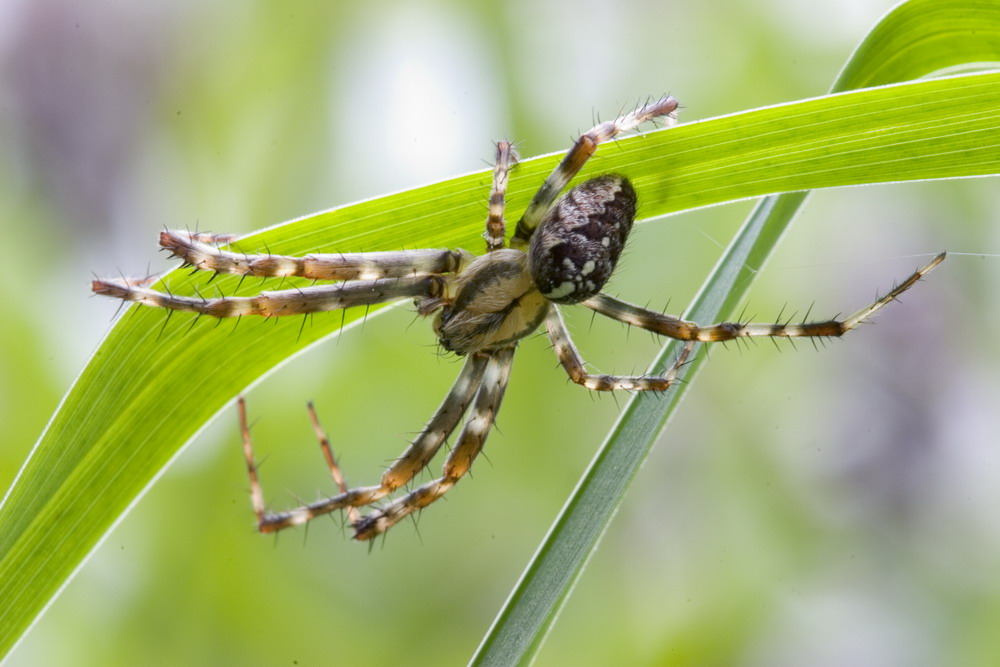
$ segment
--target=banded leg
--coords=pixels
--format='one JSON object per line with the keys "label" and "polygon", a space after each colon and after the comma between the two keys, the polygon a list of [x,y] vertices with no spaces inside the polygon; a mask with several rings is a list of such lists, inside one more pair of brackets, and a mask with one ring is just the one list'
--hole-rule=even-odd
{"label": "banded leg", "polygon": [[492,352],[472,408],[472,412],[461,432],[455,446],[444,463],[441,477],[420,487],[362,519],[355,527],[355,539],[367,540],[385,532],[402,519],[439,499],[467,473],[476,457],[481,452],[487,436],[494,423],[508,383],[515,347],[509,347]]}
{"label": "banded leg", "polygon": [[569,334],[558,307],[554,305],[550,308],[545,320],[546,329],[553,348],[561,364],[572,381],[588,389],[599,391],[623,390],[628,391],[665,391],[674,381],[679,370],[685,363],[694,346],[694,341],[688,342],[672,366],[661,376],[619,376],[590,374],[586,371],[584,362]]}
{"label": "banded leg", "polygon": [[493,175],[493,182],[489,199],[489,210],[484,237],[487,243],[487,252],[503,248],[505,244],[506,231],[504,215],[505,211],[505,200],[510,170],[517,162],[517,157],[509,141],[501,141],[496,143],[496,159]]}
{"label": "banded leg", "polygon": [[643,123],[659,117],[670,116],[679,107],[679,102],[671,96],[666,96],[656,101],[645,105],[615,120],[601,123],[582,135],[546,180],[535,195],[517,225],[511,246],[520,249],[526,246],[532,234],[560,193],[594,153],[600,143],[608,141],[622,133],[633,130]]}
{"label": "banded leg", "polygon": [[236,234],[217,234],[209,232],[200,232],[167,230],[169,233],[182,235],[189,239],[203,243],[218,245],[229,244],[235,242],[240,236]]}
{"label": "banded leg", "polygon": [[332,476],[340,491],[338,495],[287,511],[268,514],[266,510],[254,460],[252,444],[246,418],[244,403],[240,399],[240,415],[244,454],[250,480],[252,503],[260,532],[269,533],[305,523],[317,517],[341,509],[349,509],[349,519],[352,525],[358,524],[357,515],[350,509],[373,504],[408,482],[426,466],[457,426],[483,382],[483,376],[491,357],[484,353],[476,353],[469,356],[454,385],[435,413],[412,443],[384,474],[379,485],[348,489],[326,441],[326,436],[314,419],[313,423]]}
{"label": "banded leg", "polygon": [[[320,424],[314,405],[311,400],[307,405],[311,424],[326,461],[332,480],[342,495],[347,493],[349,489],[344,475],[334,455],[328,436]],[[360,515],[356,507],[347,507],[348,522],[352,525],[358,521]],[[244,399],[240,396],[241,419],[245,422],[241,425],[246,429]],[[258,512],[255,504],[255,512],[258,516],[258,524],[262,515]],[[253,499],[256,504],[257,496],[263,496],[261,491]],[[252,464],[253,459],[251,450],[249,460]]]}
{"label": "banded leg", "polygon": [[915,284],[925,275],[945,259],[947,253],[941,253],[928,264],[919,269],[879,299],[842,320],[831,320],[798,324],[782,323],[765,324],[751,323],[721,323],[708,326],[703,326],[671,316],[662,314],[633,305],[602,293],[580,303],[603,315],[646,330],[680,340],[707,342],[725,341],[745,337],[839,337],[858,326]]}
{"label": "banded leg", "polygon": [[97,279],[92,282],[92,292],[150,306],[190,312],[217,317],[236,317],[246,315],[255,315],[267,317],[300,315],[379,303],[406,298],[438,298],[443,292],[445,279],[434,274],[403,277],[353,281],[328,285],[319,285],[275,291],[265,291],[256,296],[246,297],[223,296],[212,298],[182,296],[156,291],[143,286],[142,281],[130,280]]}
{"label": "banded leg", "polygon": [[160,233],[159,245],[189,265],[207,271],[264,277],[280,277],[297,276],[315,280],[368,280],[424,274],[455,273],[473,257],[467,251],[440,249],[355,253],[315,253],[300,257],[269,254],[252,255],[224,250],[214,246],[211,242],[230,242],[234,236],[213,236],[177,230],[168,230]]}

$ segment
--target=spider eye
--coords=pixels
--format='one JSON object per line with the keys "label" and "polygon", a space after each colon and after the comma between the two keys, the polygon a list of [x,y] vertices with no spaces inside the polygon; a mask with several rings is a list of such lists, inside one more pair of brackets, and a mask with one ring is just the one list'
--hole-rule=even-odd
{"label": "spider eye", "polygon": [[529,251],[529,266],[534,282],[546,298],[557,303],[578,303],[598,293],[612,275],[635,217],[637,198],[634,188],[623,175],[609,174],[586,181],[571,190],[552,207],[531,239]]}

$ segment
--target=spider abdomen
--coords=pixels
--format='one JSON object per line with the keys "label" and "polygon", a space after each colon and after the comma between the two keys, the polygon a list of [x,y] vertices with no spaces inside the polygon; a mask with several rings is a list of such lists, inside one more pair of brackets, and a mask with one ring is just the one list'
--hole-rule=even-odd
{"label": "spider abdomen", "polygon": [[571,190],[551,208],[531,239],[529,251],[529,266],[534,282],[542,294],[550,301],[567,304],[580,302],[598,293],[611,277],[635,217],[637,198],[634,188],[623,175],[608,174],[584,182]]}

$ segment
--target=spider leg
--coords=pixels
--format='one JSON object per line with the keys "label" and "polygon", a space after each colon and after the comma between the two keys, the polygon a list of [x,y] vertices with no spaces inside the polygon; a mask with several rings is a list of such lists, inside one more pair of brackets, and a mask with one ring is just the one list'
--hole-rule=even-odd
{"label": "spider leg", "polygon": [[493,175],[493,182],[489,200],[489,210],[484,237],[487,243],[487,251],[490,252],[504,247],[505,243],[506,231],[504,215],[505,209],[505,199],[508,183],[509,171],[517,162],[517,157],[509,141],[501,141],[496,143],[496,160]]}
{"label": "spider leg", "polygon": [[484,353],[476,353],[469,356],[454,385],[433,416],[407,449],[384,474],[379,485],[349,489],[329,447],[328,439],[313,416],[313,424],[332,476],[340,491],[338,495],[287,511],[269,514],[266,510],[254,460],[244,403],[240,398],[240,417],[244,454],[250,480],[252,504],[260,532],[267,533],[306,523],[319,516],[347,508],[352,525],[359,524],[355,508],[376,502],[411,480],[430,460],[457,426],[480,387],[491,357]]}
{"label": "spider leg", "polygon": [[631,325],[673,338],[687,341],[716,342],[748,337],[839,337],[858,326],[914,285],[925,275],[945,259],[946,253],[941,253],[928,264],[914,272],[901,283],[871,304],[840,320],[835,319],[797,324],[785,323],[768,324],[729,322],[704,326],[636,306],[602,293],[580,303],[601,314]]}
{"label": "spider leg", "polygon": [[437,249],[356,253],[315,253],[300,257],[269,254],[252,255],[220,249],[205,242],[213,240],[232,241],[233,236],[208,236],[180,230],[167,230],[160,233],[160,245],[187,264],[203,270],[263,277],[280,277],[297,276],[315,280],[367,280],[428,274],[454,273],[472,259],[468,252]]}
{"label": "spider leg", "polygon": [[546,329],[554,350],[561,364],[572,381],[591,390],[602,391],[624,390],[629,391],[664,391],[675,381],[677,373],[686,361],[694,345],[694,341],[689,341],[671,367],[661,376],[616,376],[591,374],[586,372],[584,362],[569,334],[558,307],[554,306],[549,311],[545,320]]}
{"label": "spider leg", "polygon": [[441,477],[423,485],[362,519],[355,526],[355,540],[367,540],[385,532],[403,518],[439,499],[459,481],[469,470],[473,462],[482,449],[489,431],[493,425],[508,383],[515,347],[511,346],[488,353],[488,363],[472,407],[472,412],[461,432],[455,446],[444,463]]}
{"label": "spider leg", "polygon": [[[317,517],[339,509],[359,507],[378,500],[379,487],[362,487],[344,490],[338,495],[316,503],[284,512],[271,514],[267,512],[254,455],[244,398],[239,396],[239,415],[244,457],[248,473],[252,506],[257,520],[259,532],[264,533],[274,532],[291,526],[303,524]],[[324,446],[325,436],[321,429],[316,429],[326,457],[328,444]],[[331,468],[331,474],[339,485],[338,474],[339,468],[334,461]],[[333,458],[330,452],[328,461]]]}
{"label": "spider leg", "polygon": [[250,485],[251,501],[259,526],[265,521],[266,511],[262,489],[259,482],[258,469],[253,453],[253,449],[247,417],[246,407],[244,398],[241,394],[238,399],[239,416],[244,457],[247,468]]}
{"label": "spider leg", "polygon": [[220,245],[225,244],[229,244],[235,241],[239,238],[237,234],[218,234],[207,232],[187,231],[180,231],[170,233],[183,234],[188,238],[203,243]]}
{"label": "spider leg", "polygon": [[[328,436],[320,424],[313,404],[310,400],[307,406],[311,423],[327,464],[332,480],[342,495],[347,493],[349,489],[344,475],[334,455]],[[347,507],[348,520],[351,525],[357,522],[360,516],[356,507]],[[263,513],[257,513],[257,495],[262,495],[262,491],[252,498],[258,518],[258,525],[263,517]],[[243,399],[241,395],[240,400],[241,411],[245,409]],[[245,412],[241,412],[241,420],[245,421]],[[248,466],[252,461],[252,451],[248,460]]]}
{"label": "spider leg", "polygon": [[183,296],[161,292],[144,287],[136,281],[100,279],[92,281],[92,289],[95,293],[155,307],[192,312],[217,317],[237,317],[245,315],[257,315],[266,317],[297,315],[348,308],[354,306],[375,304],[399,299],[420,297],[435,298],[443,293],[445,282],[444,277],[433,275],[416,275],[406,277],[351,281],[328,285],[318,285],[275,291],[265,291],[256,296],[244,297],[225,296],[210,298]]}
{"label": "spider leg", "polygon": [[669,116],[679,107],[679,102],[673,97],[665,96],[656,101],[645,105],[615,120],[598,124],[580,137],[536,193],[518,223],[511,243],[512,247],[520,249],[526,246],[535,229],[540,223],[548,210],[568,183],[580,170],[587,161],[595,152],[599,144],[611,140],[621,133],[633,130],[643,123],[659,117]]}
{"label": "spider leg", "polygon": [[432,418],[403,454],[384,472],[381,482],[383,488],[392,491],[408,483],[428,464],[457,426],[483,382],[484,373],[490,360],[490,355],[483,353],[472,353],[468,358],[460,374],[446,397]]}

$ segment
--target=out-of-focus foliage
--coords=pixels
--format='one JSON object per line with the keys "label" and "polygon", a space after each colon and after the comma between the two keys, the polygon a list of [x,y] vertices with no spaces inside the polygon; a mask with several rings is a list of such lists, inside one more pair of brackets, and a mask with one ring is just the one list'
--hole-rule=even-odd
{"label": "out-of-focus foliage", "polygon": [[[0,482],[8,482],[115,306],[86,298],[88,270],[143,273],[159,227],[185,225],[242,232],[335,204],[479,167],[493,137],[513,136],[528,154],[563,148],[570,132],[666,87],[683,99],[688,119],[821,93],[878,12],[867,3],[823,17],[780,4],[737,17],[743,5],[626,7],[582,48],[583,6],[384,7],[377,11],[330,4],[203,6],[73,8],[44,2],[10,6],[12,30],[2,33],[4,109],[4,218],[17,305],[5,317],[0,406],[11,444],[0,452]],[[999,318],[984,307],[997,281],[995,262],[953,258],[920,291],[869,329],[821,354],[718,351],[670,434],[644,472],[541,657],[553,664],[818,661],[937,662],[987,657],[996,608],[997,531],[989,520],[998,460],[990,446],[996,420],[985,397],[997,352],[983,342]],[[521,352],[490,459],[415,531],[400,528],[369,557],[334,526],[314,526],[305,548],[294,534],[273,545],[252,533],[233,415],[198,438],[110,537],[13,656],[12,663],[135,664],[153,657],[184,664],[438,663],[467,657],[618,409],[613,400],[592,400],[564,382],[544,344],[528,342]],[[276,506],[295,502],[283,489],[328,489],[301,405],[315,398],[354,482],[368,481],[428,415],[458,369],[431,353],[428,329],[399,309],[290,364],[249,395],[270,498]],[[987,181],[843,190],[818,194],[750,299],[758,320],[776,314],[782,304],[848,311],[917,262],[905,255],[948,249],[984,252],[997,245]],[[739,204],[644,226],[615,285],[629,300],[685,303],[747,207]],[[642,367],[658,345],[600,323],[589,336],[586,316],[574,324],[589,357],[601,368]],[[205,376],[222,372],[206,354]]]}

